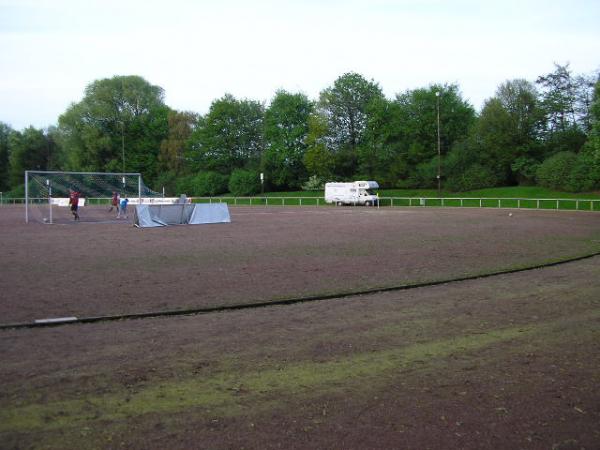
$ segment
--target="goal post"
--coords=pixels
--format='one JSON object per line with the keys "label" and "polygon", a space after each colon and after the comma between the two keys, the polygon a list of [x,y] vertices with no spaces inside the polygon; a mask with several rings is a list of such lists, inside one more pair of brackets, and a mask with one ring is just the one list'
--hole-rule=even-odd
{"label": "goal post", "polygon": [[53,223],[57,217],[56,212],[62,210],[62,217],[68,218],[67,209],[59,208],[68,206],[69,191],[73,189],[80,193],[80,206],[87,206],[94,202],[107,206],[105,200],[110,199],[114,192],[118,192],[122,198],[137,199],[137,203],[142,203],[142,197],[157,197],[161,195],[145,186],[140,173],[75,172],[57,171],[32,171],[25,171],[25,223],[32,221],[48,223]]}

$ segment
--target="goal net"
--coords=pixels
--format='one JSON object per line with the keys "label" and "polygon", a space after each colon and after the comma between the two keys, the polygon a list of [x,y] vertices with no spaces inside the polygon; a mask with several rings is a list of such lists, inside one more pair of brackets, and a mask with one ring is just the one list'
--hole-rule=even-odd
{"label": "goal net", "polygon": [[117,220],[117,209],[111,208],[111,199],[114,193],[118,193],[121,199],[128,199],[130,203],[141,203],[143,198],[152,198],[157,197],[161,195],[145,186],[139,173],[64,172],[63,172],[59,171],[25,171],[25,222],[64,223],[74,220],[74,215],[70,212],[69,197],[70,191],[79,192],[79,199],[78,203],[80,220],[88,222],[104,222]]}

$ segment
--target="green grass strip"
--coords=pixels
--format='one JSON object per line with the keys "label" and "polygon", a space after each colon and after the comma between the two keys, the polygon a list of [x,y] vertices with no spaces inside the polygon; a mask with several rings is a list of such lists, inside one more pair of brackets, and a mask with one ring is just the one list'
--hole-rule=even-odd
{"label": "green grass strip", "polygon": [[[283,366],[245,373],[237,373],[224,367],[218,374],[206,378],[202,377],[159,381],[147,386],[136,386],[137,392],[124,391],[103,395],[85,395],[85,398],[13,407],[4,406],[0,411],[0,433],[38,431],[47,431],[81,426],[99,421],[115,421],[152,413],[164,414],[181,412],[193,408],[210,408],[211,415],[227,417],[241,414],[245,409],[244,404],[252,404],[258,409],[263,404],[273,405],[273,398],[280,398],[285,401],[286,396],[303,396],[338,390],[350,383],[363,383],[372,378],[376,378],[387,372],[433,362],[448,356],[476,351],[497,343],[527,337],[564,326],[565,318],[558,321],[539,324],[529,324],[413,345],[402,348],[375,352],[362,353],[326,362],[303,361]],[[600,310],[594,310],[566,320],[594,320],[600,317]]]}

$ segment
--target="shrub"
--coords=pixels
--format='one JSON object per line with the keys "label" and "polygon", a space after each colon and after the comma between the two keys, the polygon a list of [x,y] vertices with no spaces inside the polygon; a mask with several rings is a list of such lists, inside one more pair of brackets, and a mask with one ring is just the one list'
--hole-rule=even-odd
{"label": "shrub", "polygon": [[462,192],[496,186],[498,180],[492,170],[477,163],[470,165],[461,175],[454,175],[447,180],[445,187],[449,190],[457,192]]}
{"label": "shrub", "polygon": [[247,170],[237,169],[232,172],[230,177],[228,186],[231,193],[235,196],[248,196],[256,194],[260,191],[260,180],[258,172]]}
{"label": "shrub", "polygon": [[325,181],[321,178],[316,175],[311,175],[313,176],[310,176],[307,182],[305,182],[302,186],[302,190],[307,191],[314,191],[323,190],[324,188]]}
{"label": "shrub", "polygon": [[192,192],[194,196],[215,196],[227,192],[228,186],[228,177],[217,172],[211,171],[205,171],[207,172],[202,172],[195,176],[191,181]]}
{"label": "shrub", "polygon": [[189,196],[194,196],[193,182],[194,176],[189,175],[182,177],[178,178],[175,183],[175,195],[185,194]]}
{"label": "shrub", "polygon": [[570,152],[560,152],[548,158],[541,164],[536,173],[536,177],[538,184],[549,189],[560,190],[569,190],[569,182],[571,173],[575,165],[577,158],[577,154]]}

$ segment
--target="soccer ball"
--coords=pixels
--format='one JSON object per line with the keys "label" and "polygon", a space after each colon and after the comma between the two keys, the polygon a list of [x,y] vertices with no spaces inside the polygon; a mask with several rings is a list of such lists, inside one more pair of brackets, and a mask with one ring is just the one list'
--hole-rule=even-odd
{"label": "soccer ball", "polygon": [[48,218],[45,218],[44,216],[43,221],[45,223],[49,222],[48,221]]}

